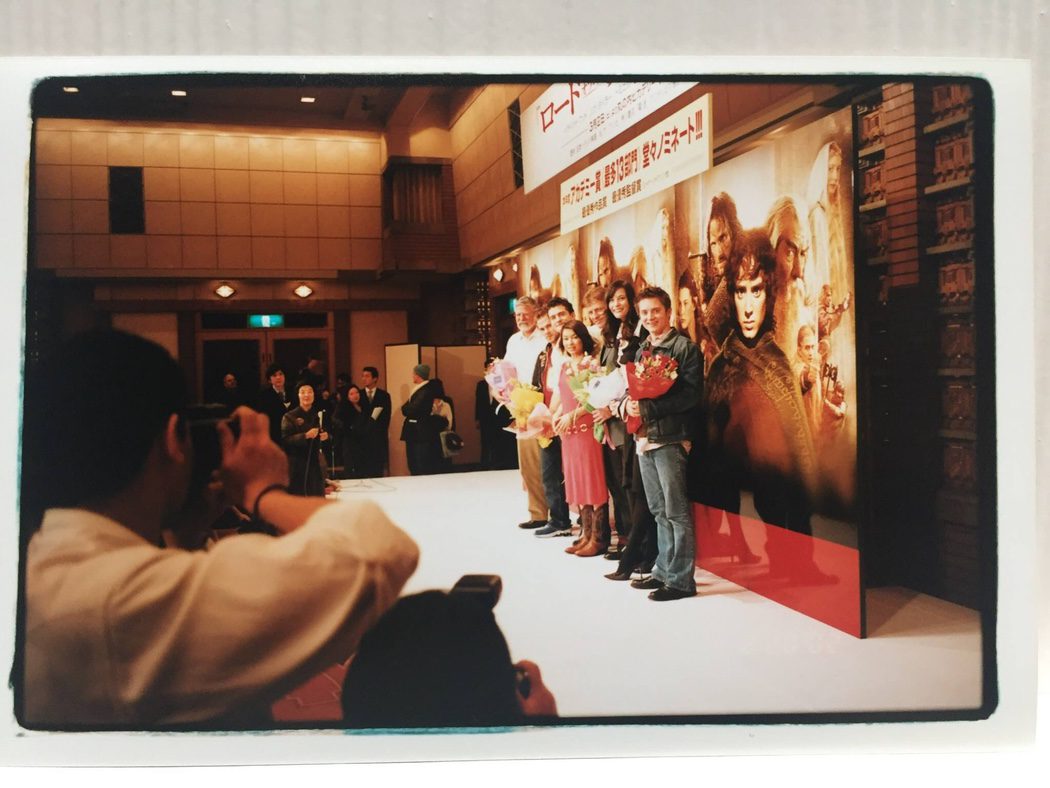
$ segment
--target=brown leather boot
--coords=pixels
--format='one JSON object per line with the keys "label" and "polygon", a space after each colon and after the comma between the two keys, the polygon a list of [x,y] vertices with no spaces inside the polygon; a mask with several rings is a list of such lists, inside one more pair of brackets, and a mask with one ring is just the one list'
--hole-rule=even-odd
{"label": "brown leather boot", "polygon": [[569,547],[565,549],[565,552],[570,554],[579,555],[581,550],[587,547],[592,540],[593,520],[593,508],[589,506],[581,506],[580,510],[581,528],[581,537]]}
{"label": "brown leather boot", "polygon": [[579,548],[575,553],[577,557],[592,557],[604,553],[608,542],[608,536],[602,537],[602,524],[604,520],[604,529],[608,530],[607,506],[596,507],[586,506],[589,517],[591,540]]}

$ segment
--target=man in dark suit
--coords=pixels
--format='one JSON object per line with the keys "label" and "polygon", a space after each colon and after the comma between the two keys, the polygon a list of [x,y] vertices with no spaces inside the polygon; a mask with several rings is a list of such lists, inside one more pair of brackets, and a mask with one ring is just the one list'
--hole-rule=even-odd
{"label": "man in dark suit", "polygon": [[281,427],[283,416],[294,407],[298,406],[298,400],[287,391],[284,367],[276,362],[267,367],[266,374],[269,384],[261,389],[254,405],[254,409],[269,416],[269,427],[271,439],[277,444],[281,446]]}
{"label": "man in dark suit", "polygon": [[430,366],[420,363],[413,368],[413,388],[409,400],[401,407],[405,418],[400,438],[405,444],[410,475],[424,475],[440,472],[442,456],[440,445],[440,432],[451,427],[448,420],[434,414],[444,397],[443,387],[439,380],[430,380]]}
{"label": "man in dark suit", "polygon": [[365,366],[362,371],[362,381],[365,400],[363,406],[374,419],[375,428],[372,432],[372,444],[366,452],[366,466],[364,470],[366,478],[383,477],[388,459],[388,434],[391,417],[391,398],[388,392],[378,387],[379,372],[375,366]]}
{"label": "man in dark suit", "polygon": [[[481,464],[484,469],[494,469],[499,470],[517,468],[517,449],[515,436],[503,429],[509,425],[512,419],[508,410],[500,405],[492,396],[487,382],[483,379],[476,384],[475,401],[475,420],[480,432],[481,440]],[[489,356],[485,365],[486,374],[495,359]]]}

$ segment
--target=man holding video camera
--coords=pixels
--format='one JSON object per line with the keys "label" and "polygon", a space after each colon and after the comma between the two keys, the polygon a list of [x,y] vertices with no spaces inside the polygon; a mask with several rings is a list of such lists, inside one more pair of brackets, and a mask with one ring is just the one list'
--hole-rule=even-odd
{"label": "man holding video camera", "polygon": [[[30,372],[27,379],[22,491],[24,584],[20,664],[23,679],[16,702],[19,720],[27,727],[146,727],[185,724],[231,727],[258,725],[271,703],[325,667],[350,655],[364,632],[392,605],[418,562],[418,547],[372,502],[346,504],[289,495],[287,459],[270,439],[267,417],[246,408],[235,410],[232,420],[203,425],[188,418],[186,383],[176,362],[159,346],[132,335],[107,330],[82,333]],[[276,527],[278,538],[249,533],[222,539],[207,550],[186,550],[202,543],[211,523],[229,502]],[[69,379],[104,381],[72,398],[62,395]],[[216,471],[201,465],[208,454],[215,455]]]}

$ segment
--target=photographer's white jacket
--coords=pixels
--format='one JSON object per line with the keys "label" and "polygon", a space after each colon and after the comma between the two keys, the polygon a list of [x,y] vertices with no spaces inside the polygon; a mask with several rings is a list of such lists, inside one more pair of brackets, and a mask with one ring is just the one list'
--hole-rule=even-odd
{"label": "photographer's white jacket", "polygon": [[30,727],[99,726],[141,727],[145,725],[202,721],[275,700],[323,669],[349,656],[364,632],[392,605],[418,561],[418,547],[374,502],[354,502],[322,506],[297,530],[277,538],[250,533],[220,540],[210,550],[193,552],[154,546],[116,522],[84,510],[49,510],[27,549],[24,720]]}

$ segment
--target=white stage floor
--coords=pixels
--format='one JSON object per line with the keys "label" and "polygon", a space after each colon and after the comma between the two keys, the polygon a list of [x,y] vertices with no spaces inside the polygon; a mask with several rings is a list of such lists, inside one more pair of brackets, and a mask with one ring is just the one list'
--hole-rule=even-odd
{"label": "white stage floor", "polygon": [[667,603],[650,602],[646,592],[601,577],[616,565],[601,558],[578,559],[563,552],[570,539],[541,539],[515,526],[527,516],[517,470],[347,482],[338,498],[372,497],[421,545],[421,560],[404,593],[451,587],[462,574],[499,574],[503,580],[503,594],[495,612],[515,658],[537,661],[564,717],[863,712],[970,709],[981,706],[981,632],[978,612],[903,589],[881,589],[868,593],[870,638],[856,639],[708,573],[697,571],[698,597]]}

